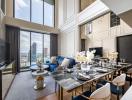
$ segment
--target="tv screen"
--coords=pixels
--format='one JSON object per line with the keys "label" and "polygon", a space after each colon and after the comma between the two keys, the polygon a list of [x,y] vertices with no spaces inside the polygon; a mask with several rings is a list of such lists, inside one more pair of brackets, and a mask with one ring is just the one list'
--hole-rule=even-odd
{"label": "tv screen", "polygon": [[119,53],[118,60],[119,61],[121,59],[126,59],[124,60],[128,63],[132,63],[132,43],[131,45],[132,41],[132,35],[126,35],[128,36],[123,36],[117,37],[117,52]]}
{"label": "tv screen", "polygon": [[95,57],[102,57],[103,55],[103,48],[101,47],[96,47],[92,48],[89,48],[89,51],[96,50],[95,55]]}

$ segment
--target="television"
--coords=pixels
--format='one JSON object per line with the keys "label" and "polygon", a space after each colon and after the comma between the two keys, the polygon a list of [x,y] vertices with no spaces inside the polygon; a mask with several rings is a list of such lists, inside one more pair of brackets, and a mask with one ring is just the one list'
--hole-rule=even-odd
{"label": "television", "polygon": [[96,50],[95,55],[95,57],[102,57],[103,55],[103,48],[101,47],[92,47],[94,48],[89,48],[89,51]]}
{"label": "television", "polygon": [[125,35],[127,36],[123,36],[117,37],[117,52],[119,53],[118,56],[118,61],[121,59],[125,59],[125,62],[130,63],[132,63],[132,43],[131,45],[132,41],[132,35]]}

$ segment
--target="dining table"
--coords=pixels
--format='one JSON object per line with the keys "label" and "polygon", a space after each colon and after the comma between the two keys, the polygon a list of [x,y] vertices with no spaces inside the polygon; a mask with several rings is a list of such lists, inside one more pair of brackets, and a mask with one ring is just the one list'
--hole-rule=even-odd
{"label": "dining table", "polygon": [[71,69],[69,69],[57,70],[51,73],[51,75],[55,81],[58,85],[59,86],[58,93],[58,100],[63,100],[63,95],[64,90],[68,92],[71,92],[75,90],[79,87],[84,86],[82,85],[89,84],[91,82],[95,81],[108,75],[114,74],[117,70],[118,71],[125,69],[132,66],[130,65],[132,64],[121,64],[123,65],[118,66],[120,65],[116,66],[108,66],[104,67],[96,66],[92,65],[91,69],[88,71],[83,71],[75,66]]}

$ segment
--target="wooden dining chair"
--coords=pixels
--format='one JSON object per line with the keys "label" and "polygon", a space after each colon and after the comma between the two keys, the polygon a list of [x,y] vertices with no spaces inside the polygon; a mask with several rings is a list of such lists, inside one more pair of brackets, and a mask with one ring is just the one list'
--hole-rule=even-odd
{"label": "wooden dining chair", "polygon": [[79,93],[79,96],[77,96],[73,97],[73,100],[110,100],[111,98],[110,85],[110,83],[106,83],[105,85],[99,88],[93,92],[89,91],[83,92],[85,93],[76,92]]}
{"label": "wooden dining chair", "polygon": [[122,75],[118,76],[111,81],[103,80],[102,80],[99,82],[98,82],[96,86],[98,86],[95,88],[100,88],[101,86],[106,84],[108,81],[110,83],[111,91],[111,93],[115,94],[116,96],[117,94],[117,100],[119,100],[119,96],[120,94],[124,94],[124,87],[126,80],[125,82],[126,76],[126,74],[120,74]]}

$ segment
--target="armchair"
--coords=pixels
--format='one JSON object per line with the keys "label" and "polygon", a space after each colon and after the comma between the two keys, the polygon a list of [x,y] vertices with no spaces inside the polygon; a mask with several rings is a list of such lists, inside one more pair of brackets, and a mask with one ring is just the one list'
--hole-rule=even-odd
{"label": "armchair", "polygon": [[72,100],[110,100],[111,98],[110,85],[110,83],[106,83],[105,85],[99,88],[92,93],[91,91],[87,91],[83,93],[79,93],[80,95],[72,98],[74,99]]}
{"label": "armchair", "polygon": [[111,81],[102,80],[98,83],[96,88],[100,88],[100,87],[108,82],[110,83],[111,88],[111,92],[116,95],[117,95],[117,100],[119,100],[119,96],[120,94],[124,94],[124,88],[126,76],[126,74],[121,74],[121,75],[116,77],[116,78]]}

